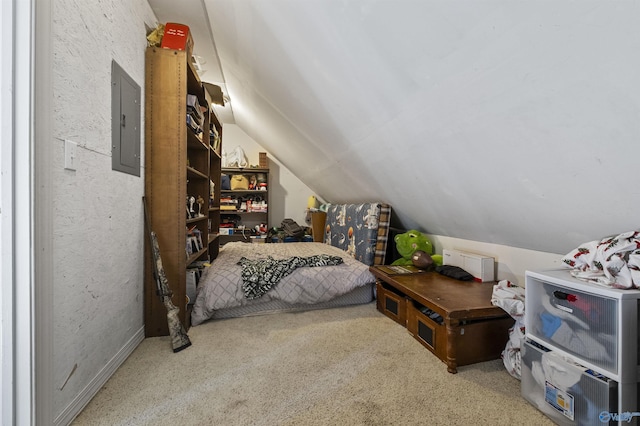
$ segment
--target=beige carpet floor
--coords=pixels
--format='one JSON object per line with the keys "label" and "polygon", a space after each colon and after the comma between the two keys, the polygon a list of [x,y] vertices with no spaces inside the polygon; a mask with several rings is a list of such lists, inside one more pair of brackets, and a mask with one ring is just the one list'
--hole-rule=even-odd
{"label": "beige carpet floor", "polygon": [[74,425],[429,425],[548,425],[554,424],[520,396],[520,382],[508,374],[500,360],[460,367],[457,374],[448,373],[445,365],[407,333],[405,329],[378,312],[374,303],[353,307],[212,321],[188,330],[193,346],[174,355],[169,339],[164,337],[145,339],[74,421]]}

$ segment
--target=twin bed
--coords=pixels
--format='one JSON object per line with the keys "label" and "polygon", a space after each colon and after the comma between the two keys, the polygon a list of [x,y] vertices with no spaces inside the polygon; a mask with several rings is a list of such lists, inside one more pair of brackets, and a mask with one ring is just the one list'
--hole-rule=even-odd
{"label": "twin bed", "polygon": [[[369,265],[384,264],[387,244],[391,207],[382,203],[366,203],[362,204],[337,204],[328,206],[324,242],[257,244],[238,242],[228,243],[221,247],[219,255],[203,273],[199,281],[197,295],[191,316],[191,322],[194,326],[211,319],[219,319],[279,312],[290,312],[369,303],[375,299],[375,278],[369,271]],[[259,287],[266,291],[254,291]]]}

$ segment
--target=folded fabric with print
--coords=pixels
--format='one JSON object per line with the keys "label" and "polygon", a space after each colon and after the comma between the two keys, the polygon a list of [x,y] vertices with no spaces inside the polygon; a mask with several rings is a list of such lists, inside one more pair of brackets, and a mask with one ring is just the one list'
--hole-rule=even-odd
{"label": "folded fabric with print", "polygon": [[506,280],[502,280],[492,287],[493,289],[491,301],[492,305],[501,307],[506,312],[515,319],[518,318],[523,317],[525,312],[525,289],[517,286]]}
{"label": "folded fabric with print", "polygon": [[506,280],[500,280],[493,288],[491,301],[492,305],[500,307],[515,319],[515,324],[508,330],[509,338],[501,355],[505,367],[512,376],[520,380],[521,378],[521,343],[525,336],[525,325],[524,321],[525,305],[525,292],[524,288],[519,287]]}
{"label": "folded fabric with print", "polygon": [[562,263],[572,269],[571,273],[574,277],[597,284],[617,288],[627,289],[632,288],[640,288],[640,231],[631,231],[612,237],[608,237],[598,241],[592,241],[582,244],[562,258]]}
{"label": "folded fabric with print", "polygon": [[338,265],[344,263],[341,257],[322,254],[306,257],[302,257],[296,256],[285,259],[275,259],[269,255],[266,259],[250,260],[242,256],[238,264],[242,266],[243,291],[246,298],[251,299],[259,298],[272,288],[284,277],[288,275],[298,268],[306,266],[311,267],[334,265]]}

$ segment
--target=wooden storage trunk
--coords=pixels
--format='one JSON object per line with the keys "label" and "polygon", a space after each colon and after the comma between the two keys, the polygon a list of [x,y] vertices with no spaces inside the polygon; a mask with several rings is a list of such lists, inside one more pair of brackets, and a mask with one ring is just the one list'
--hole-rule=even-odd
{"label": "wooden storage trunk", "polygon": [[378,279],[377,286],[377,309],[393,320],[406,327],[410,334],[446,364],[449,372],[456,373],[458,365],[466,365],[499,358],[508,339],[508,330],[515,322],[502,308],[492,305],[491,300],[493,285],[484,283],[458,281],[433,272],[400,270],[378,265],[369,268]]}

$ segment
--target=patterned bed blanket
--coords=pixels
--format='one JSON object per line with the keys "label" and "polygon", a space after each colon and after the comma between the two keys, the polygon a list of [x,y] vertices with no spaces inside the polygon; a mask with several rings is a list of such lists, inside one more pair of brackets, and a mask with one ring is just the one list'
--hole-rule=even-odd
{"label": "patterned bed blanket", "polygon": [[358,287],[374,282],[375,278],[369,271],[369,267],[348,255],[345,251],[324,243],[301,243],[257,244],[238,242],[231,242],[222,247],[219,254],[210,267],[206,268],[199,282],[197,295],[191,317],[192,325],[197,325],[213,317],[216,310],[246,305],[256,302],[244,296],[241,259],[257,260],[266,259],[270,256],[274,259],[289,259],[295,257],[330,256],[342,258],[343,262],[337,265],[324,265],[320,267],[300,267],[283,277],[268,291],[261,296],[258,301],[278,299],[288,303],[314,304],[327,301],[347,293]]}
{"label": "patterned bed blanket", "polygon": [[266,259],[251,260],[244,257],[238,262],[242,266],[243,291],[246,298],[251,299],[255,299],[261,297],[278,283],[283,278],[291,273],[298,268],[303,267],[313,267],[333,265],[338,265],[344,262],[340,256],[320,255],[314,255],[307,257],[295,256],[284,259],[274,259],[271,255]]}

